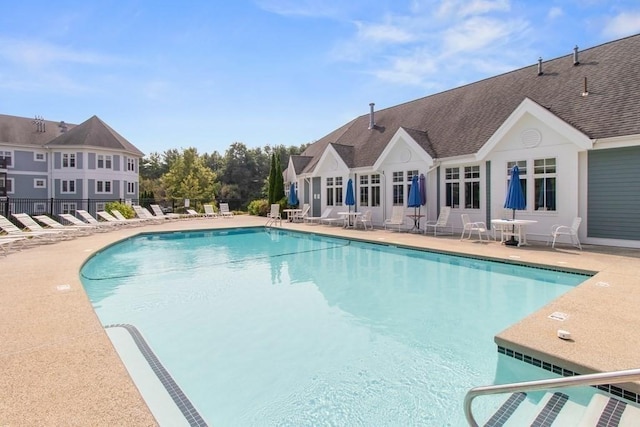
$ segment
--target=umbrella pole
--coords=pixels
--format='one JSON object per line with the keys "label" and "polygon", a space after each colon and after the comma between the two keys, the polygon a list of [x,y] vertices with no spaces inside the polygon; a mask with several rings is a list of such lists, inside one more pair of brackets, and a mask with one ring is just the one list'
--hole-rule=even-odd
{"label": "umbrella pole", "polygon": [[[505,241],[505,245],[512,246],[516,246],[520,243],[519,242],[515,240],[515,225],[516,224],[512,225],[512,233],[511,238],[507,241]],[[512,210],[513,213],[512,220],[515,220],[515,209]]]}

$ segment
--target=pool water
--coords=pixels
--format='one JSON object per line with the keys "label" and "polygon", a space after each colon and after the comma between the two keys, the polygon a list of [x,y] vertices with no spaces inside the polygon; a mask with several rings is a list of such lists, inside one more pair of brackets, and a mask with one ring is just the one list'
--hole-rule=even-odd
{"label": "pool water", "polygon": [[279,230],[253,228],[140,235],[110,247],[90,259],[81,270],[82,281],[103,325],[126,323],[137,327],[173,378],[208,422],[219,426],[289,425],[294,426],[340,425],[357,426],[386,425],[465,426],[462,404],[466,392],[472,387],[506,380],[493,338],[496,334],[585,280],[587,276],[381,245]]}

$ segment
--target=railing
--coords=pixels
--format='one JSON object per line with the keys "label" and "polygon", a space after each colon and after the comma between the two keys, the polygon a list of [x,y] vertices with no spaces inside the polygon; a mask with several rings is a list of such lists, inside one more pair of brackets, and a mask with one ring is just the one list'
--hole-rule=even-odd
{"label": "railing", "polygon": [[464,410],[466,419],[470,426],[475,427],[479,427],[472,413],[472,402],[478,396],[529,391],[546,390],[566,387],[587,386],[593,386],[605,384],[616,384],[625,382],[640,381],[640,369],[633,369],[629,370],[617,371],[601,373],[581,375],[576,376],[507,384],[476,387],[467,392],[464,401]]}

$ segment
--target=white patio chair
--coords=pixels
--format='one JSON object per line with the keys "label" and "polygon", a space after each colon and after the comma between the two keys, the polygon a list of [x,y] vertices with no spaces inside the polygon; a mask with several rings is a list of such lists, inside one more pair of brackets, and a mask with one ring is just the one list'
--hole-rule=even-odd
{"label": "white patio chair", "polygon": [[461,214],[462,221],[463,225],[463,229],[460,240],[464,238],[467,231],[469,232],[468,239],[470,239],[474,231],[478,232],[478,237],[481,242],[482,240],[482,235],[484,232],[489,241],[488,231],[487,227],[485,223],[481,221],[475,222],[471,222],[468,214]]}
{"label": "white patio chair", "polygon": [[293,217],[292,218],[293,222],[303,222],[308,215],[308,214],[310,210],[310,205],[306,203],[304,204],[303,205],[302,210],[303,211],[294,213]]}
{"label": "white patio chair", "polygon": [[271,204],[271,208],[269,213],[267,215],[268,220],[267,221],[265,225],[265,226],[276,225],[282,225],[282,220],[280,210],[280,204],[276,203],[277,204]]}
{"label": "white patio chair", "polygon": [[362,224],[364,230],[370,229],[373,230],[372,217],[372,212],[371,210],[367,210],[361,215],[357,217],[355,221],[356,229],[358,224]]}
{"label": "white patio chair", "polygon": [[433,230],[433,235],[437,236],[438,229],[451,229],[449,234],[453,234],[453,225],[448,223],[451,209],[451,208],[447,206],[445,207],[441,207],[440,213],[436,221],[426,221],[425,226],[424,233],[427,234],[432,227]]}
{"label": "white patio chair", "polygon": [[552,248],[555,248],[555,244],[558,237],[564,235],[569,236],[571,240],[572,245],[582,250],[581,244],[578,237],[578,230],[582,220],[581,217],[576,217],[573,221],[571,226],[560,225],[558,224],[552,226],[551,233],[547,241],[547,246],[552,237],[553,239]]}
{"label": "white patio chair", "polygon": [[332,207],[328,207],[322,212],[321,216],[317,217],[309,216],[306,217],[306,222],[312,224],[318,224],[324,219],[331,217],[331,216],[333,209]]}
{"label": "white patio chair", "polygon": [[234,214],[230,211],[228,203],[220,203],[219,207],[220,209],[219,215],[220,215],[224,218],[233,218]]}
{"label": "white patio chair", "polygon": [[165,214],[162,209],[158,204],[151,204],[150,206],[154,215],[155,216],[159,218],[163,218],[168,220],[179,219],[181,218],[181,215],[173,213]]}
{"label": "white patio chair", "polygon": [[385,220],[383,224],[386,231],[387,227],[396,226],[398,227],[398,231],[400,231],[404,225],[405,216],[404,211],[404,206],[392,206],[392,212],[391,217]]}
{"label": "white patio chair", "polygon": [[218,215],[215,211],[213,205],[209,204],[204,204],[206,205],[203,205],[205,213],[204,214],[205,217],[216,218],[218,217]]}

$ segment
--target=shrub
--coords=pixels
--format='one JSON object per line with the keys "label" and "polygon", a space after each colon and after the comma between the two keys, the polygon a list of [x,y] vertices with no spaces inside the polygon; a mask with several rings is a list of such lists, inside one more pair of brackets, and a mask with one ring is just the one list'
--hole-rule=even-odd
{"label": "shrub", "polygon": [[108,213],[114,210],[118,210],[125,218],[129,219],[135,217],[135,213],[134,209],[130,206],[126,204],[119,202],[109,202],[105,204],[105,209]]}
{"label": "shrub", "polygon": [[269,213],[270,209],[269,203],[267,199],[258,199],[250,202],[248,206],[248,211],[250,215],[265,216]]}

